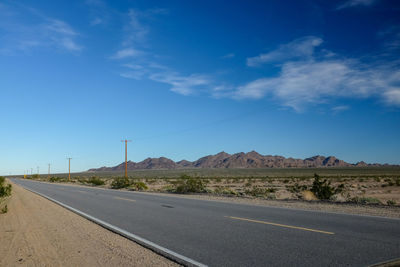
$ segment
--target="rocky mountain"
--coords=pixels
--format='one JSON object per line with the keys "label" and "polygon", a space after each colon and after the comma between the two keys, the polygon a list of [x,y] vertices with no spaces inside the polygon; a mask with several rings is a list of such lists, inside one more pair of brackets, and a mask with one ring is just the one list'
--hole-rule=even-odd
{"label": "rocky mountain", "polygon": [[[193,168],[297,168],[312,167],[316,168],[321,167],[355,167],[378,166],[386,166],[379,164],[368,164],[362,161],[355,164],[348,163],[333,156],[326,157],[319,155],[304,159],[285,158],[281,156],[262,155],[254,151],[246,153],[241,152],[234,154],[230,154],[223,152],[213,155],[209,155],[192,162],[185,160],[183,160],[176,162],[170,159],[164,157],[156,158],[149,158],[137,163],[128,160],[128,170],[151,169],[170,169]],[[87,170],[90,172],[99,171],[123,171],[125,167],[125,162],[113,167],[104,167]]]}

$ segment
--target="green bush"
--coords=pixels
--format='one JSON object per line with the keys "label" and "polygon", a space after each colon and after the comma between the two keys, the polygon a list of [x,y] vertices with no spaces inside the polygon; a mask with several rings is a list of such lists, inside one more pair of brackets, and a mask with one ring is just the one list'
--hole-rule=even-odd
{"label": "green bush", "polygon": [[66,182],[67,180],[65,178],[57,177],[50,177],[49,180],[49,182]]}
{"label": "green bush", "polygon": [[371,197],[356,197],[352,199],[353,202],[361,204],[382,204],[382,203],[379,199]]}
{"label": "green bush", "polygon": [[230,195],[234,196],[238,195],[238,192],[228,187],[221,187],[219,186],[215,188],[214,191],[215,194],[224,195]]}
{"label": "green bush", "polygon": [[6,197],[11,195],[12,185],[10,184],[6,185],[5,182],[5,177],[0,176],[0,197]]}
{"label": "green bush", "polygon": [[6,205],[1,209],[1,213],[4,214],[8,212],[8,206]]}
{"label": "green bush", "polygon": [[106,183],[101,179],[97,177],[94,176],[90,178],[87,182],[92,184],[96,186],[103,185]]}
{"label": "green bush", "polygon": [[277,192],[275,188],[263,188],[254,186],[250,191],[249,189],[245,190],[245,194],[248,195],[250,195],[256,197],[263,197],[272,198],[273,196],[271,193]]}
{"label": "green bush", "polygon": [[148,189],[148,187],[144,182],[140,181],[136,182],[133,182],[131,186],[133,190],[139,191],[143,191]]}
{"label": "green bush", "polygon": [[331,182],[326,180],[328,179],[321,180],[318,174],[314,173],[314,179],[312,187],[310,191],[311,191],[315,194],[318,199],[324,200],[328,200],[332,198],[332,196],[343,191],[344,185],[342,184],[335,188],[336,187],[331,186]]}
{"label": "green bush", "polygon": [[387,200],[387,205],[392,206],[396,205],[396,201],[394,200]]}
{"label": "green bush", "polygon": [[291,186],[287,186],[288,191],[292,193],[298,193],[304,191],[308,189],[308,186],[306,185],[299,185],[297,182],[295,185]]}
{"label": "green bush", "polygon": [[206,187],[207,181],[199,178],[194,178],[187,175],[181,175],[181,176],[177,181],[173,182],[173,186],[171,192],[183,194],[186,193],[202,193],[207,192]]}
{"label": "green bush", "polygon": [[115,178],[114,178],[111,184],[111,187],[114,189],[126,188],[130,186],[131,185],[131,181],[128,178],[124,177],[117,177]]}

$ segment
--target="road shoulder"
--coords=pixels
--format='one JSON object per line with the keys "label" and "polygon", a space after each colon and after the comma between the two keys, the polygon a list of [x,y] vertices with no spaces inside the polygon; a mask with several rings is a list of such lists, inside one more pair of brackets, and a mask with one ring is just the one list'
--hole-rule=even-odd
{"label": "road shoulder", "polygon": [[52,202],[24,189],[17,185],[13,184],[13,193],[8,202],[9,212],[5,214],[0,214],[0,239],[3,244],[0,248],[0,266],[14,266],[18,265],[33,266],[139,266],[177,266],[176,264],[153,252],[123,237],[113,233],[67,210]]}

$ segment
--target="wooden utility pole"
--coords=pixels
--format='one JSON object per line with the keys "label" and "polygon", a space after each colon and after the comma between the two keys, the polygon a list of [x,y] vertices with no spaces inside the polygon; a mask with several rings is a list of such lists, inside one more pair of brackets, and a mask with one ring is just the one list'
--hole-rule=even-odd
{"label": "wooden utility pole", "polygon": [[50,166],[51,164],[49,162],[48,167],[48,178],[50,178]]}
{"label": "wooden utility pole", "polygon": [[130,140],[124,139],[126,140],[121,140],[121,142],[125,142],[125,178],[126,178],[128,177],[127,172],[127,143],[132,141]]}
{"label": "wooden utility pole", "polygon": [[68,180],[70,183],[70,162],[72,158],[67,158],[69,161],[69,171]]}

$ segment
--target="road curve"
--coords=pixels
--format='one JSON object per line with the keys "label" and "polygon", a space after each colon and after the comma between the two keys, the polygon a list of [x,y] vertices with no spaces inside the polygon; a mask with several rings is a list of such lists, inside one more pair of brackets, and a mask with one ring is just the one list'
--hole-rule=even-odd
{"label": "road curve", "polygon": [[387,218],[299,210],[182,198],[122,191],[44,183],[12,178],[12,182],[39,193],[133,235],[142,238],[179,255],[183,255],[194,262],[212,266],[366,266],[400,257],[400,220]]}

